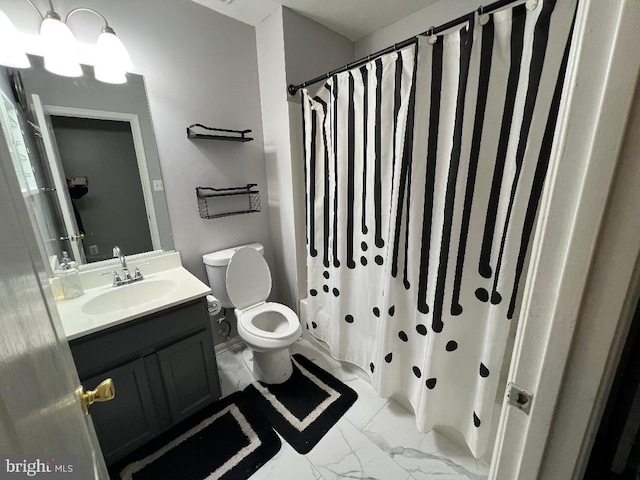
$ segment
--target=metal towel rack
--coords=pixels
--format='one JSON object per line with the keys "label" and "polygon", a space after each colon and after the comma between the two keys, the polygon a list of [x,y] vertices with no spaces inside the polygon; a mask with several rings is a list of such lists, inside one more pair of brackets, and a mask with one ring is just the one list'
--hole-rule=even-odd
{"label": "metal towel rack", "polygon": [[[200,217],[204,219],[212,219],[261,211],[260,194],[255,188],[258,184],[248,184],[244,187],[223,188],[201,187],[196,187],[196,191],[199,213]],[[233,201],[231,211],[219,211],[210,202],[226,197],[229,200],[235,200],[228,197],[238,197],[238,201]],[[247,196],[243,200],[240,196]]]}
{"label": "metal towel rack", "polygon": [[[190,139],[201,139],[216,140],[240,142],[253,141],[252,137],[245,136],[252,131],[251,129],[243,130],[237,130],[208,127],[197,123],[187,127],[187,137]],[[222,132],[229,135],[211,134],[199,133],[194,131],[193,128],[201,128],[207,131]]]}

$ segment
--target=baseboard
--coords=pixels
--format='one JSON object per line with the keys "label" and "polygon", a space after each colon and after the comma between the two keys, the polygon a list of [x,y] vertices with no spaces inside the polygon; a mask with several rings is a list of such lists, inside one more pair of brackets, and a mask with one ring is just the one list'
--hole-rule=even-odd
{"label": "baseboard", "polygon": [[225,342],[218,344],[214,347],[216,355],[217,355],[230,350],[243,349],[245,345],[243,340],[238,336],[236,336]]}

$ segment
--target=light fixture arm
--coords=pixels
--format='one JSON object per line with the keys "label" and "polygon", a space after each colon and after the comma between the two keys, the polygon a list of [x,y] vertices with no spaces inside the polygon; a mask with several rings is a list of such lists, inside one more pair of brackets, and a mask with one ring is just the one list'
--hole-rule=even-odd
{"label": "light fixture arm", "polygon": [[[94,14],[100,17],[104,22],[106,27],[110,28],[107,19],[101,14],[95,10],[87,7],[79,7],[70,11],[65,18],[64,23],[67,24],[71,16],[75,13],[82,11],[86,11]],[[43,21],[46,17],[31,0],[25,0],[38,14]],[[49,11],[55,14],[55,9],[52,0],[48,0],[49,6]]]}
{"label": "light fixture arm", "polygon": [[[110,30],[110,27],[106,18],[101,14],[95,10],[85,7],[79,7],[70,11],[67,15],[64,23],[67,24],[71,16],[75,13],[82,11],[84,11],[92,13],[100,17],[105,23],[105,27],[108,27]],[[26,0],[29,1],[31,0]]]}
{"label": "light fixture arm", "polygon": [[[33,7],[41,18],[43,21],[45,17],[44,16],[36,6],[31,0],[26,0],[31,6],[32,7]],[[53,11],[53,6],[52,9]]]}

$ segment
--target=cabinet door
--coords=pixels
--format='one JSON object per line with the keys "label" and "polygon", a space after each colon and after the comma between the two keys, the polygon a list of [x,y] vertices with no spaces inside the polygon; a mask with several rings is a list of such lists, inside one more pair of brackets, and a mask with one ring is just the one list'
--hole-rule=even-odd
{"label": "cabinet door", "polygon": [[218,398],[220,394],[214,350],[206,330],[156,352],[158,359],[168,398],[173,422],[178,422],[187,417]]}
{"label": "cabinet door", "polygon": [[143,360],[139,359],[83,381],[84,389],[92,389],[105,378],[112,378],[114,383],[116,396],[109,402],[93,404],[90,411],[97,435],[107,463],[110,464],[151,439],[160,432]]}

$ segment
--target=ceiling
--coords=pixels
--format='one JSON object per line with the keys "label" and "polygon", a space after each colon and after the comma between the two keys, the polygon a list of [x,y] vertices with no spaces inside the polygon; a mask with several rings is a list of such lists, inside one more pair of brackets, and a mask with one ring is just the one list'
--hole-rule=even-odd
{"label": "ceiling", "polygon": [[193,1],[218,12],[253,26],[257,25],[279,6],[285,6],[298,13],[321,24],[353,41],[356,41],[369,34],[395,22],[436,2],[438,0],[193,0]]}

